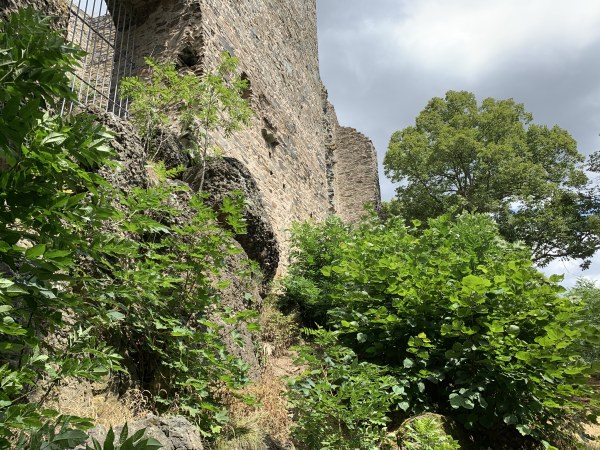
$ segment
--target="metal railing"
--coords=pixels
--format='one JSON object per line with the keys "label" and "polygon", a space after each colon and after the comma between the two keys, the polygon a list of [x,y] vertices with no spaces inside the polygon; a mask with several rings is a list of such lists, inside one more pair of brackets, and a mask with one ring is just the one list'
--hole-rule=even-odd
{"label": "metal railing", "polygon": [[[133,55],[135,34],[132,25],[132,18],[124,6],[122,0],[70,0],[69,9],[69,24],[67,32],[67,40],[81,47],[87,53],[73,80],[72,88],[76,92],[79,103],[83,105],[92,105],[120,116],[127,116],[128,100],[119,96],[119,82],[123,77],[132,75],[134,62]],[[72,111],[73,104],[63,106],[63,111]]]}

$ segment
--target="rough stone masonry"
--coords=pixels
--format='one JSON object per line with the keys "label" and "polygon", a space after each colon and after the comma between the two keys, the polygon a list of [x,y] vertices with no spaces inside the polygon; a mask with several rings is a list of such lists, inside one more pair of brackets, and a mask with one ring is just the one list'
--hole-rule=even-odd
{"label": "rough stone masonry", "polygon": [[[229,138],[216,137],[225,156],[239,160],[254,178],[262,199],[266,220],[272,228],[281,251],[279,270],[286,266],[289,249],[289,229],[294,221],[321,220],[333,212],[349,222],[360,218],[365,202],[379,207],[380,197],[376,152],[370,140],[355,130],[340,126],[320,78],[317,41],[316,0],[122,0],[121,4],[132,16],[130,33],[135,37],[134,58],[134,72],[143,70],[143,58],[149,55],[172,61],[198,72],[215,67],[223,50],[239,58],[239,70],[251,85],[247,94],[255,113],[249,128]],[[30,4],[43,8],[53,13],[66,10],[63,0],[0,0],[10,8]]]}

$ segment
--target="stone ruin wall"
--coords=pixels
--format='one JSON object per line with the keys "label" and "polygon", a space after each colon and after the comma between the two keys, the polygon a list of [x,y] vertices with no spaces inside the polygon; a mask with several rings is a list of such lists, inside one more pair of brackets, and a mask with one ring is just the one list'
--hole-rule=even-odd
{"label": "stone ruin wall", "polygon": [[57,27],[66,28],[66,19],[68,12],[66,1],[62,0],[0,0],[0,19],[9,13],[25,6],[31,6],[37,10],[42,11],[50,15],[60,18]]}
{"label": "stone ruin wall", "polygon": [[324,127],[326,134],[326,142],[327,175],[329,182],[329,197],[333,212],[347,222],[356,222],[365,212],[364,205],[371,205],[377,211],[380,207],[380,190],[377,155],[376,150],[371,140],[363,134],[352,128],[340,126],[333,106],[328,100],[325,90],[323,94],[324,114]]}
{"label": "stone ruin wall", "polygon": [[364,207],[367,202],[379,210],[380,202],[372,199],[380,199],[380,188],[378,174],[377,156],[375,148],[371,140],[363,134],[352,128],[338,126],[336,140],[335,163],[334,190],[336,194],[336,212],[344,221],[351,222],[357,221],[365,212]]}
{"label": "stone ruin wall", "polygon": [[223,49],[240,59],[239,69],[250,82],[252,107],[256,114],[248,128],[227,139],[220,137],[217,142],[226,155],[240,160],[251,172],[263,196],[265,209],[282,249],[282,261],[286,261],[290,226],[293,222],[310,219],[321,220],[331,213],[336,213],[346,220],[356,220],[361,216],[365,202],[379,205],[379,184],[375,151],[371,142],[355,130],[344,128],[338,124],[334,109],[328,101],[319,73],[315,0],[264,0],[244,1],[204,0],[197,2],[181,0],[174,2],[157,2],[157,7],[138,28],[136,36],[137,54],[151,54],[172,59],[182,55],[201,66],[215,67]]}
{"label": "stone ruin wall", "polygon": [[225,48],[240,59],[240,70],[246,73],[251,84],[252,94],[251,102],[256,115],[248,129],[221,143],[228,153],[242,161],[254,176],[265,200],[265,207],[281,246],[282,261],[286,261],[288,230],[293,222],[310,219],[323,220],[329,212],[327,169],[325,156],[322,103],[321,98],[322,85],[319,74],[316,33],[316,7],[311,1],[301,0],[287,1],[288,7],[281,7],[281,0],[269,0],[261,2],[228,2],[225,7],[222,1],[209,0],[204,15],[207,65],[216,63],[216,56]]}
{"label": "stone ruin wall", "polygon": [[[239,69],[252,85],[250,99],[255,115],[249,127],[227,139],[221,136],[217,140],[225,155],[240,160],[253,176],[262,195],[266,214],[282,250],[280,262],[286,265],[289,246],[289,229],[294,221],[321,220],[332,212],[351,222],[361,216],[365,202],[379,205],[380,197],[376,155],[372,143],[355,130],[340,126],[320,78],[317,42],[316,0],[123,0],[133,16],[135,29],[134,70],[142,70],[144,56],[151,55],[163,59],[177,61],[195,71],[216,66],[221,52],[225,50],[240,59]],[[52,0],[34,0],[43,3]]]}

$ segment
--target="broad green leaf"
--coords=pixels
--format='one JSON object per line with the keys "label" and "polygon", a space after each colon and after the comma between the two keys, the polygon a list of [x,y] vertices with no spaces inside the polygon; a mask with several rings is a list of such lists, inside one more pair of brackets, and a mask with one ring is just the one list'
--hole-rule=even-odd
{"label": "broad green leaf", "polygon": [[52,132],[42,140],[42,145],[45,145],[53,143],[63,143],[67,138],[67,136],[61,133],[53,132]]}
{"label": "broad green leaf", "polygon": [[489,330],[493,333],[503,333],[504,331],[504,327],[501,323],[497,322],[493,322],[492,324],[488,324]]}
{"label": "broad green leaf", "polygon": [[114,321],[120,321],[124,320],[126,316],[120,312],[118,311],[116,311],[112,310],[114,311],[109,311],[107,314],[109,318],[110,318]]}
{"label": "broad green leaf", "polygon": [[87,434],[80,430],[68,430],[56,435],[53,439],[53,442],[56,444],[68,446],[72,448],[84,442],[88,438]]}
{"label": "broad green leaf", "polygon": [[26,257],[34,259],[42,255],[43,255],[46,250],[46,245],[44,244],[38,244],[28,249],[24,252]]}
{"label": "broad green leaf", "polygon": [[520,333],[520,327],[516,325],[509,325],[506,329],[506,330],[508,334],[516,336],[517,335]]}
{"label": "broad green leaf", "polygon": [[473,275],[468,275],[462,279],[462,285],[480,294],[486,293],[488,287],[491,286],[491,282],[488,279]]}

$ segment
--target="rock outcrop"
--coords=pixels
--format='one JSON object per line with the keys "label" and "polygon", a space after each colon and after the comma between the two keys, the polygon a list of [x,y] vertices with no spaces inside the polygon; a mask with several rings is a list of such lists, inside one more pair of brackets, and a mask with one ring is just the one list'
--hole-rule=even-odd
{"label": "rock outcrop", "polygon": [[66,2],[58,0],[0,0],[0,20],[4,19],[8,14],[20,8],[27,7],[31,7],[36,10],[57,18],[59,20],[53,25],[57,28],[66,28],[68,15]]}
{"label": "rock outcrop", "polygon": [[223,202],[224,198],[232,192],[237,191],[243,193],[245,201],[244,216],[246,221],[247,233],[235,237],[249,257],[259,263],[267,282],[273,279],[279,263],[279,246],[265,210],[261,193],[252,175],[244,165],[234,158],[226,157],[209,160],[205,169],[200,165],[192,167],[184,174],[184,179],[196,192],[199,188],[204,171],[204,191],[208,194],[207,201],[217,212]]}
{"label": "rock outcrop", "polygon": [[[199,432],[196,427],[185,418],[180,416],[170,416],[166,417],[150,415],[145,418],[132,422],[127,425],[129,437],[141,429],[145,429],[144,436],[156,439],[163,445],[162,450],[203,450],[202,440]],[[102,444],[105,442],[108,430],[103,426],[93,428],[88,434]],[[115,427],[113,431],[118,438],[123,427]],[[84,446],[76,450],[85,450]]]}

